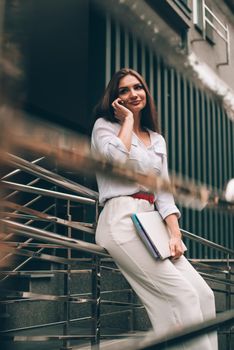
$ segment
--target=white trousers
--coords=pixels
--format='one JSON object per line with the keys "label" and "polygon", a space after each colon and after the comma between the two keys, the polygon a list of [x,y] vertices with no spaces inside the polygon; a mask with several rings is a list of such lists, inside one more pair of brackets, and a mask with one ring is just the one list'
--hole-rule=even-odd
{"label": "white trousers", "polygon": [[[168,259],[162,261],[155,260],[149,253],[145,246],[139,238],[131,219],[130,215],[135,212],[151,211],[154,210],[154,206],[145,200],[135,199],[129,196],[124,196],[111,199],[106,204],[100,215],[96,233],[96,243],[108,250],[123,274],[144,305],[152,324],[153,329],[158,336],[164,335],[168,332],[198,323],[204,320],[210,319],[215,317],[215,304],[213,292],[204,280],[183,255],[175,261]],[[172,348],[180,350],[218,350],[216,331],[213,333],[195,338]]]}

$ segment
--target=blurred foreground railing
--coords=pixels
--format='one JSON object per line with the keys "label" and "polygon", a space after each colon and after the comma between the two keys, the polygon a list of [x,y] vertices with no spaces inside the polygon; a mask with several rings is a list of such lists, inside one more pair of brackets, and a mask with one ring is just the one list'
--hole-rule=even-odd
{"label": "blurred foreground railing", "polygon": [[182,343],[186,345],[186,342],[204,334],[214,331],[222,327],[231,327],[234,323],[234,310],[231,310],[218,315],[216,319],[203,322],[194,326],[188,327],[176,332],[171,332],[166,335],[162,337],[157,337],[153,334],[147,336],[147,339],[131,339],[119,341],[117,344],[111,344],[111,346],[106,345],[104,350],[117,350],[121,349],[132,350],[158,350],[169,349],[173,346],[178,345]]}

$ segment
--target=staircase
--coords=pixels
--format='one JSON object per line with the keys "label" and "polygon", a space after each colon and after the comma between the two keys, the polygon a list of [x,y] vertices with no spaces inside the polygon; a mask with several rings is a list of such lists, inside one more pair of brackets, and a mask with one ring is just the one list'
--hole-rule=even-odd
{"label": "staircase", "polygon": [[[9,154],[8,162],[11,169],[2,179],[1,183],[4,189],[4,198],[2,204],[4,211],[4,233],[2,237],[0,288],[0,305],[1,343],[10,349],[31,349],[35,346],[38,350],[45,349],[69,349],[88,348],[92,345],[98,344],[100,340],[108,340],[107,345],[123,337],[130,336],[140,336],[150,328],[150,323],[142,305],[105,250],[95,245],[94,236],[98,214],[101,209],[98,205],[98,193],[70,179],[73,175],[58,175],[58,169],[43,157],[33,160],[26,160],[19,156]],[[206,279],[215,292],[218,312],[233,308],[233,274],[231,270],[233,251],[183,230],[185,237],[222,252],[228,257],[220,261],[204,261],[192,260],[193,264]],[[219,329],[220,350],[231,350],[234,346],[234,339],[231,329]]]}

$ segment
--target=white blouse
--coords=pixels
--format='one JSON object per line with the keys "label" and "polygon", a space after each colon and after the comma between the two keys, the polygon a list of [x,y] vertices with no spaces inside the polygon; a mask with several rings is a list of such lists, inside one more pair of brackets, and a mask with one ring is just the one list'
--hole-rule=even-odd
{"label": "white blouse", "polygon": [[[148,147],[140,140],[133,131],[132,142],[130,151],[128,151],[118,135],[120,128],[119,124],[108,121],[103,118],[99,118],[95,123],[92,133],[91,144],[91,149],[94,154],[98,153],[106,158],[107,160],[120,162],[127,165],[131,165],[137,172],[146,173],[152,171],[166,179],[168,179],[167,153],[165,140],[161,135],[148,129],[151,141],[151,145]],[[148,191],[148,189],[142,185],[136,184],[126,183],[98,173],[96,173],[99,192],[99,200],[102,205],[106,200],[114,197],[130,195],[142,191]],[[164,192],[155,193],[156,202],[155,203],[158,210],[163,219],[174,212],[180,218],[180,213],[175,204],[172,194]]]}

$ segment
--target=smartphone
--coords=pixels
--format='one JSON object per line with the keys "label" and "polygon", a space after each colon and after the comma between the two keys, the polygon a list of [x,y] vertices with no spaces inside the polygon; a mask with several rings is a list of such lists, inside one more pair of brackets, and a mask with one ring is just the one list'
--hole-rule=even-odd
{"label": "smartphone", "polygon": [[127,100],[123,101],[125,100],[121,100],[119,103],[123,105],[125,105],[127,102]]}

